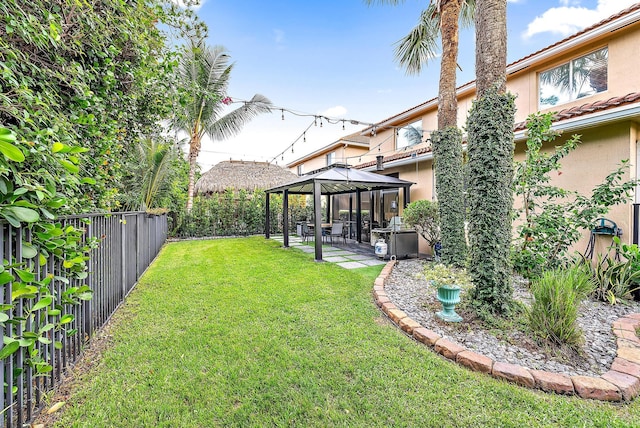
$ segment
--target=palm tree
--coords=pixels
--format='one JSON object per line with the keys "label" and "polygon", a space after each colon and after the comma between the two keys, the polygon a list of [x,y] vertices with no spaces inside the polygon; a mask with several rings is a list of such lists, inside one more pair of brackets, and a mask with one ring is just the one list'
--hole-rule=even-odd
{"label": "palm tree", "polygon": [[188,100],[180,113],[176,115],[172,126],[189,134],[189,153],[188,158],[190,166],[187,204],[186,208],[188,212],[192,209],[197,157],[201,149],[202,139],[206,135],[216,142],[237,135],[248,122],[261,113],[267,113],[271,111],[271,102],[264,96],[257,94],[238,108],[221,117],[222,112],[231,99],[226,95],[233,64],[229,64],[230,57],[223,46],[207,46],[203,40],[191,40],[190,44],[184,52],[179,69],[180,76],[188,91]]}
{"label": "palm tree", "polygon": [[506,40],[507,36],[506,17],[507,0],[477,0],[476,13],[476,86],[477,98],[470,113],[468,123],[468,170],[470,219],[469,232],[471,245],[469,269],[474,286],[473,300],[481,315],[489,313],[506,316],[510,311],[512,295],[510,259],[511,223],[513,204],[512,182],[513,178],[513,130],[515,110],[514,97],[506,92]]}
{"label": "palm tree", "polygon": [[[439,90],[438,117],[438,129],[442,130],[451,126],[457,126],[456,70],[457,65],[459,30],[459,23],[464,27],[472,27],[476,0],[430,0],[426,9],[422,11],[418,24],[411,30],[409,34],[396,43],[396,59],[406,70],[408,74],[419,74],[428,61],[436,57],[438,52],[437,41],[441,40],[442,48]],[[397,5],[405,0],[365,0],[368,5],[373,3]]]}
{"label": "palm tree", "polygon": [[[459,22],[463,27],[472,26],[476,0],[430,0],[426,9],[422,12],[418,23],[409,34],[399,41],[396,46],[396,58],[409,74],[417,74],[428,61],[436,56],[438,39],[441,40],[442,50],[438,98],[438,131],[431,134],[436,170],[436,187],[438,195],[442,233],[442,258],[445,263],[460,266],[465,264],[466,243],[464,233],[464,201],[462,136],[457,126],[456,72],[457,64],[459,32]],[[397,5],[404,0],[364,0],[368,3],[386,3]]]}

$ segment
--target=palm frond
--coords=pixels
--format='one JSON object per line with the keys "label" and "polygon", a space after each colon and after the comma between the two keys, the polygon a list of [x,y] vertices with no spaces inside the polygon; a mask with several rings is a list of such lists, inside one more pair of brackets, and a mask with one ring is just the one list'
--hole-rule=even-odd
{"label": "palm frond", "polygon": [[440,22],[435,3],[431,3],[428,8],[422,12],[418,24],[412,29],[410,33],[395,44],[395,56],[400,65],[405,68],[407,74],[419,74],[426,63],[430,60],[436,57],[438,50],[437,43],[440,33]]}
{"label": "palm frond", "polygon": [[223,140],[229,138],[238,134],[247,123],[260,114],[265,113],[270,113],[272,105],[271,101],[262,95],[256,93],[253,98],[242,106],[230,112],[224,116],[219,118],[215,117],[211,117],[209,121],[204,124],[205,132],[214,140]]}

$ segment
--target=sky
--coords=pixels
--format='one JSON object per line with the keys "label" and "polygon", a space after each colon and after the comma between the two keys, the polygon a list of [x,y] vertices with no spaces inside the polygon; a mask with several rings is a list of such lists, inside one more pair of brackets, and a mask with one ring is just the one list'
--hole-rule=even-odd
{"label": "sky", "polygon": [[[223,160],[268,161],[282,166],[364,128],[350,122],[375,123],[438,96],[439,57],[430,62],[420,75],[407,75],[394,59],[394,44],[414,27],[429,0],[407,0],[395,6],[378,1],[369,7],[364,0],[287,1],[283,0],[202,0],[196,12],[209,28],[208,44],[225,46],[234,63],[228,93],[234,102],[230,107],[237,107],[257,93],[268,97],[275,106],[273,113],[260,116],[247,125],[238,136],[222,141],[204,140],[198,161],[204,171]],[[507,11],[508,41],[508,63],[515,61],[624,9],[639,0],[508,0]],[[460,34],[457,85],[474,80],[474,29],[463,29]],[[314,120],[314,115],[322,115],[338,120],[336,125]]]}

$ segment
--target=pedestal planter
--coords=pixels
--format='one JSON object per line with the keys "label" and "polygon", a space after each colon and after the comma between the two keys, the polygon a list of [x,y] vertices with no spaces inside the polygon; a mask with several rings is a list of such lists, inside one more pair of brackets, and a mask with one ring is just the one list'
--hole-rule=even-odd
{"label": "pedestal planter", "polygon": [[437,297],[443,306],[443,310],[436,314],[438,317],[447,322],[458,322],[462,321],[462,317],[457,314],[454,309],[456,304],[460,302],[460,287],[455,285],[444,285],[437,288]]}

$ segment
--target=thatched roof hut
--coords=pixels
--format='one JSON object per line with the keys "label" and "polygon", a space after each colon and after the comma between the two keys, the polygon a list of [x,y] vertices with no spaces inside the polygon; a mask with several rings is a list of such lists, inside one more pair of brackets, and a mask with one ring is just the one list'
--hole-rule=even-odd
{"label": "thatched roof hut", "polygon": [[276,165],[265,162],[251,162],[230,160],[221,162],[215,165],[208,171],[202,175],[195,185],[195,194],[203,195],[215,193],[223,193],[226,189],[241,190],[241,189],[252,192],[258,189],[266,189],[287,183],[298,179],[298,176],[288,170]]}

